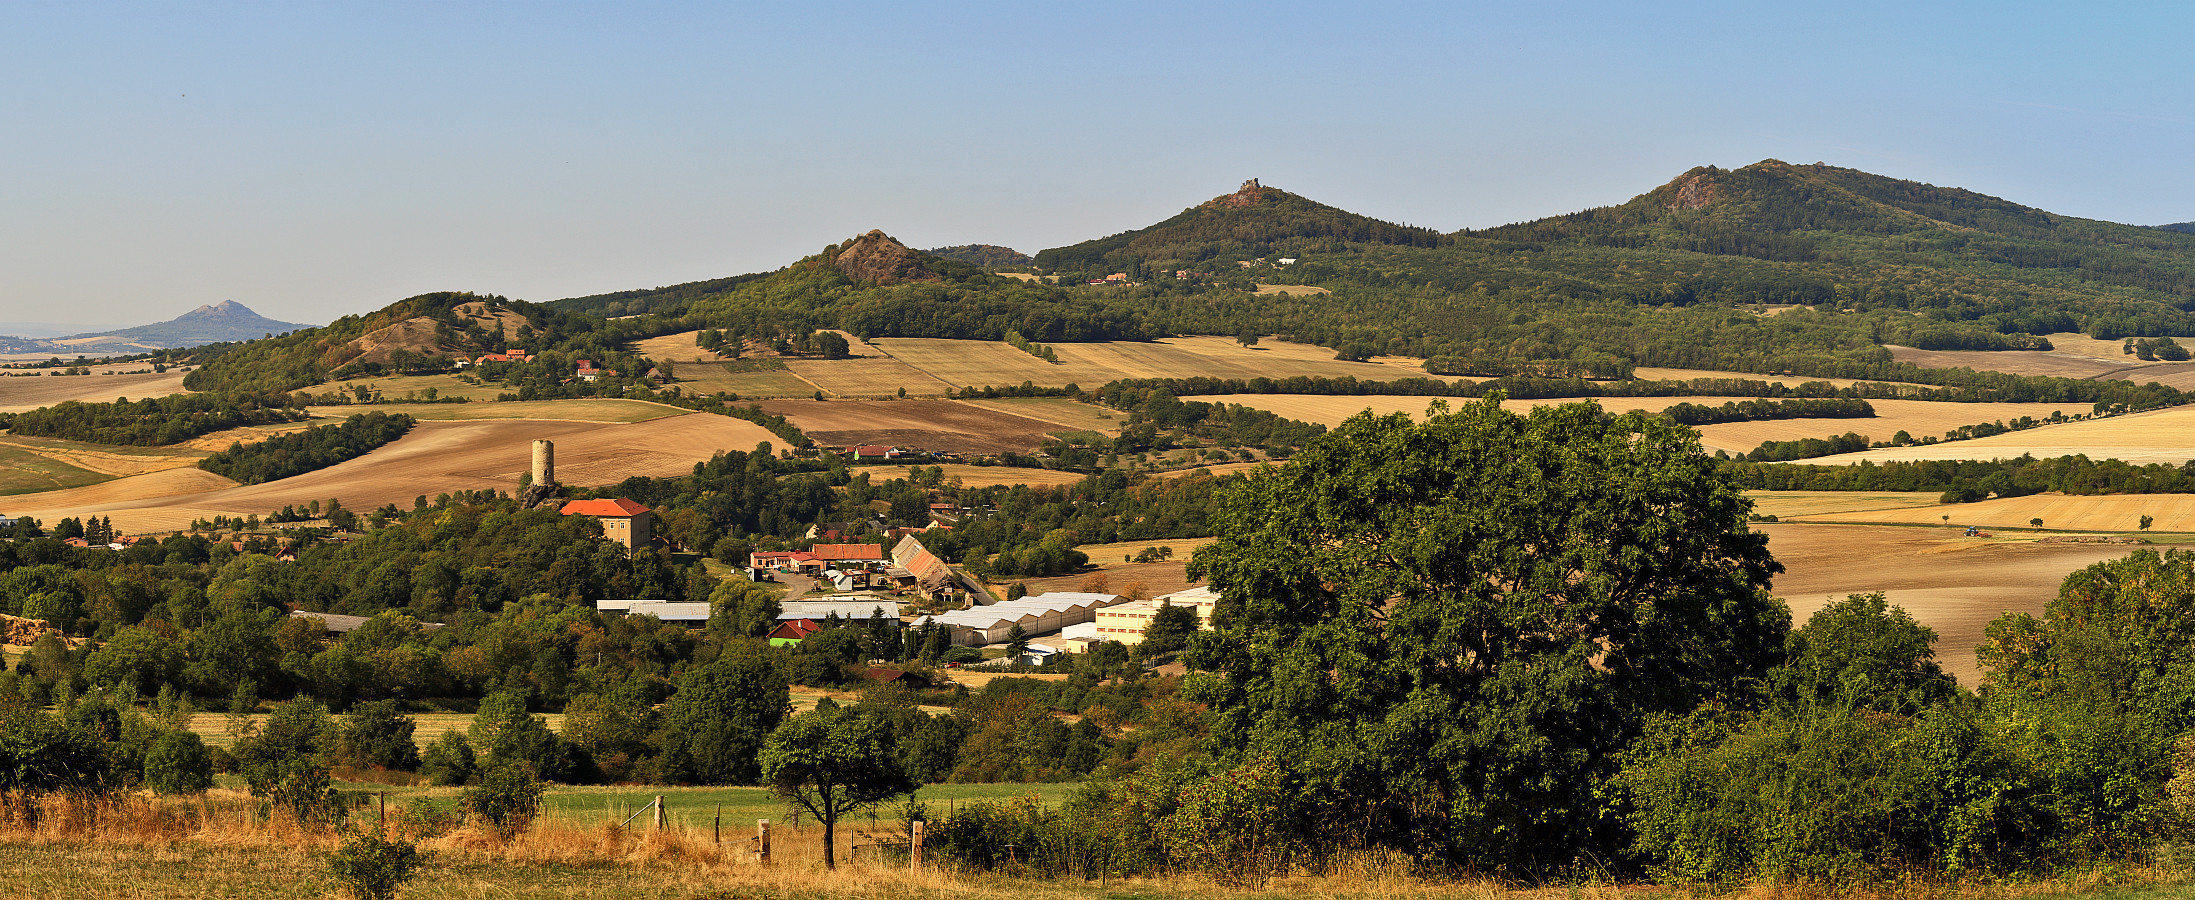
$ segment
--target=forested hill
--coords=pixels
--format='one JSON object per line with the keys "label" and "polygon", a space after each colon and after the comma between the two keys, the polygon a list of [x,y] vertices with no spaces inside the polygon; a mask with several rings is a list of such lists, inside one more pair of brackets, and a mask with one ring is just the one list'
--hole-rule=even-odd
{"label": "forested hill", "polygon": [[1098,276],[1118,272],[1139,281],[1178,269],[1213,270],[1217,267],[1234,268],[1240,260],[1346,252],[1350,243],[1428,247],[1440,246],[1443,236],[1431,230],[1381,221],[1322,204],[1291,193],[1262,185],[1253,179],[1232,194],[1220,196],[1149,227],[1037,253],[1036,264],[1040,269]]}
{"label": "forested hill", "polygon": [[2183,233],[2195,234],[2195,222],[2187,222],[2185,223],[2177,223],[2157,226],[2159,229]]}
{"label": "forested hill", "polygon": [[1138,313],[1081,292],[991,274],[964,262],[913,250],[880,231],[874,231],[828,247],[777,272],[698,299],[678,311],[666,311],[681,327],[718,329],[742,337],[769,338],[821,328],[843,328],[864,337],[911,336],[998,340],[1013,331],[1036,341],[1096,341],[1160,336]]}
{"label": "forested hill", "polygon": [[1034,264],[1034,258],[1008,247],[985,244],[970,244],[936,248],[927,252],[940,257],[956,260],[987,269],[1028,267]]}
{"label": "forested hill", "polygon": [[696,300],[725,292],[739,285],[768,277],[773,273],[764,272],[684,283],[663,287],[631,290],[557,300],[544,305],[558,310],[607,317],[670,312],[675,313]]}

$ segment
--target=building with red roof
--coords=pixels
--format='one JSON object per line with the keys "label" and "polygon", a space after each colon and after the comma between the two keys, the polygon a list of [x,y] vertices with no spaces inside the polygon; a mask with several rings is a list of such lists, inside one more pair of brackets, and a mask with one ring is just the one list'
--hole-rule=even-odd
{"label": "building with red roof", "polygon": [[629,550],[650,546],[653,542],[651,530],[651,509],[624,497],[613,499],[579,500],[567,502],[559,511],[564,515],[585,515],[600,519],[605,537],[626,546]]}

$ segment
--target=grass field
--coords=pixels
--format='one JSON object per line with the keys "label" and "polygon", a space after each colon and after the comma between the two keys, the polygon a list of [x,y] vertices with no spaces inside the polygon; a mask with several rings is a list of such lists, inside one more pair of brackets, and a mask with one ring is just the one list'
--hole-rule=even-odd
{"label": "grass field", "polygon": [[[1878,416],[1864,419],[1787,419],[1715,424],[1699,427],[1705,447],[1739,453],[1751,451],[1763,442],[1827,437],[1852,431],[1874,440],[1888,440],[1901,429],[1917,437],[1938,435],[1961,426],[2015,419],[2025,415],[2040,419],[2055,411],[2087,413],[2088,404],[2000,403],[1984,404],[1902,400],[1871,400]],[[1434,398],[1382,396],[1274,395],[1241,394],[1196,398],[1212,402],[1227,402],[1263,409],[1291,418],[1334,426],[1365,408],[1382,415],[1400,411],[1421,417]],[[1717,406],[1749,397],[1706,397],[1598,398],[1557,398],[1505,401],[1504,408],[1521,414],[1535,407],[1591,399],[1613,413],[1635,410],[1657,412],[1679,403]],[[1469,401],[1449,399],[1450,406]]]}
{"label": "grass field", "polygon": [[71,488],[94,484],[112,479],[116,476],[81,468],[44,454],[7,443],[0,443],[0,496]]}
{"label": "grass field", "polygon": [[[69,376],[8,374],[0,377],[0,412],[23,412],[71,400],[90,402],[110,402],[122,396],[133,400],[183,393],[182,380],[186,374],[180,370],[172,369],[165,373],[122,374],[112,375],[100,374]],[[91,368],[94,373],[131,370],[143,367],[144,363],[133,363],[120,366]]]}
{"label": "grass field", "polygon": [[631,423],[689,414],[688,410],[644,401],[598,398],[583,399],[482,403],[390,403],[356,406],[313,407],[308,410],[314,415],[338,419],[367,412],[402,413],[423,421],[471,421],[505,419],[615,423]]}
{"label": "grass field", "polygon": [[[686,474],[720,450],[750,450],[760,442],[783,443],[764,428],[743,420],[708,414],[684,414],[630,423],[548,420],[424,421],[401,439],[364,456],[333,467],[266,484],[242,486],[198,469],[175,469],[82,488],[17,496],[6,512],[48,518],[95,514],[111,517],[121,530],[138,532],[182,528],[195,518],[268,513],[287,505],[337,497],[353,509],[368,509],[392,502],[408,507],[415,496],[486,488],[515,493],[530,462],[532,440],[554,440],[559,481],[587,486],[615,483],[633,475],[668,477]],[[626,409],[665,410],[662,406],[621,401],[561,401],[572,403],[627,404]],[[448,404],[429,408],[503,407],[525,404]]]}
{"label": "grass field", "polygon": [[327,383],[313,389],[315,393],[326,393],[336,389],[349,394],[355,385],[363,385],[379,391],[385,402],[422,398],[428,389],[434,389],[439,397],[461,397],[477,400],[492,400],[501,394],[514,392],[510,386],[497,383],[469,383],[458,374],[446,374],[363,377]]}
{"label": "grass field", "polygon": [[[792,827],[786,804],[772,797],[767,787],[576,786],[553,789],[544,799],[545,812],[561,820],[579,823],[595,823],[607,820],[619,821],[648,805],[656,795],[664,796],[667,816],[671,825],[708,830],[720,805],[726,830],[743,836],[752,835],[757,819],[768,819],[783,829]],[[923,787],[913,796],[939,817],[956,807],[973,802],[1002,802],[1034,796],[1046,804],[1062,801],[1077,785],[1069,783],[1044,784],[936,784]],[[899,828],[899,803],[877,810],[878,830]],[[866,813],[853,823],[863,832],[872,830]]]}

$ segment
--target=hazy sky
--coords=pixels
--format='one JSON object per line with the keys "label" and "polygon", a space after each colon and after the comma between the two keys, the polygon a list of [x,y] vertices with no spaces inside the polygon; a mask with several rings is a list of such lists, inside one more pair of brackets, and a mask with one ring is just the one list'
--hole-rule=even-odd
{"label": "hazy sky", "polygon": [[1150,224],[1253,178],[1359,213],[1443,230],[1497,224],[1622,202],[1696,165],[1818,161],[1988,193],[2057,212],[2145,225],[2195,219],[2195,89],[2184,51],[2195,30],[2191,3],[1064,3],[1034,0],[1010,3],[107,3],[0,0],[0,321],[135,325],[229,298],[277,319],[317,323],[430,290],[474,290],[536,301],[772,269],[860,231],[879,227],[917,248],[981,241],[1034,251]]}

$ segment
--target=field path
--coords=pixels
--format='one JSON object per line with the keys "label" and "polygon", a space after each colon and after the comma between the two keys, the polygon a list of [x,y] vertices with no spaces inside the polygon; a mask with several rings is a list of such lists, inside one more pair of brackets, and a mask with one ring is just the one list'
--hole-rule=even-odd
{"label": "field path", "polygon": [[721,450],[752,450],[758,442],[783,442],[754,423],[719,415],[689,414],[629,424],[515,420],[419,423],[407,436],[365,456],[333,467],[267,484],[242,486],[193,467],[126,478],[90,487],[5,498],[10,515],[30,514],[46,522],[65,516],[103,515],[127,532],[184,529],[193,519],[215,515],[265,515],[286,505],[336,498],[359,513],[390,503],[409,509],[414,497],[463,490],[494,489],[514,493],[530,461],[532,440],[548,439],[556,442],[556,472],[561,483],[588,486],[611,484],[636,475],[667,477],[682,475]]}

